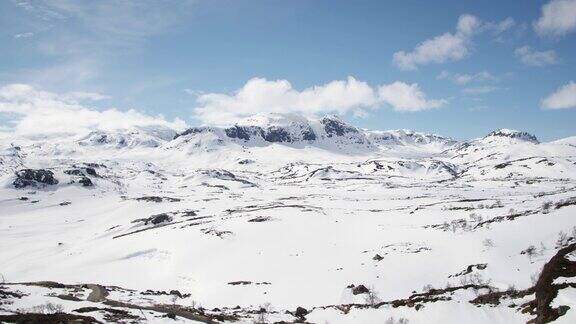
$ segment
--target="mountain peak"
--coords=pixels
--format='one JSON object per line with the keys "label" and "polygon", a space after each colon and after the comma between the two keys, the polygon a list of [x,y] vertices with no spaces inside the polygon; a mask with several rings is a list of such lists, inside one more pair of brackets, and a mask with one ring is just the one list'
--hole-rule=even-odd
{"label": "mountain peak", "polygon": [[234,125],[243,126],[256,126],[265,128],[275,126],[288,126],[296,124],[308,124],[309,120],[304,117],[296,114],[272,113],[260,113],[255,115],[238,120]]}
{"label": "mountain peak", "polygon": [[485,139],[498,138],[508,138],[538,144],[539,142],[536,136],[531,134],[527,132],[509,129],[503,128],[493,131],[483,138]]}

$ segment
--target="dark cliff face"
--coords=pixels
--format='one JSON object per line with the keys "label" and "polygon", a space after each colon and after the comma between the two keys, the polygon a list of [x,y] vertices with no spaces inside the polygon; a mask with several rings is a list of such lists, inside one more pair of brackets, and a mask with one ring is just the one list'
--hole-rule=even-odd
{"label": "dark cliff face", "polygon": [[289,127],[273,126],[265,128],[257,126],[242,126],[237,125],[224,129],[224,131],[227,137],[235,139],[241,139],[247,141],[256,138],[261,138],[266,141],[272,143],[290,143],[300,141],[312,141],[318,138],[310,126],[300,126],[300,134],[296,135],[287,128]]}
{"label": "dark cliff face", "polygon": [[242,139],[247,141],[253,138],[258,136],[260,137],[264,137],[264,132],[262,128],[257,126],[241,126],[235,125],[224,130],[226,134],[229,138],[233,138]]}
{"label": "dark cliff face", "polygon": [[338,119],[329,117],[325,117],[320,121],[324,128],[326,133],[328,137],[338,136],[342,136],[348,133],[358,133],[359,131],[355,128],[344,123]]}
{"label": "dark cliff face", "polygon": [[263,131],[264,135],[263,137],[265,141],[270,142],[293,142],[294,140],[286,130],[287,129],[281,128],[283,127],[271,126],[273,127],[269,127],[266,131]]}

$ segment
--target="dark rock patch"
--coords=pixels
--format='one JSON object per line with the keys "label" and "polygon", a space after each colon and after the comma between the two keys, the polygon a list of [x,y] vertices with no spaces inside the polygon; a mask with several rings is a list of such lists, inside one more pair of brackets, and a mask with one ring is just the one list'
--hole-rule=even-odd
{"label": "dark rock patch", "polygon": [[487,264],[483,263],[485,264],[476,264],[470,265],[464,270],[463,270],[460,272],[453,275],[448,276],[449,278],[452,277],[460,276],[469,274],[470,273],[475,269],[479,270],[483,270],[487,268]]}
{"label": "dark rock patch", "polygon": [[328,137],[337,136],[342,136],[348,133],[358,133],[357,129],[344,123],[337,118],[325,117],[320,121],[324,126],[325,131]]}
{"label": "dark rock patch", "polygon": [[16,178],[13,182],[14,188],[24,188],[30,186],[36,187],[41,186],[50,185],[54,185],[58,184],[58,180],[54,177],[54,173],[52,171],[43,169],[23,169],[16,172]]}
{"label": "dark rock patch", "polygon": [[151,202],[160,203],[164,201],[173,202],[177,202],[181,201],[181,199],[169,197],[149,196],[142,196],[144,197],[139,197],[134,199],[138,201],[142,201]]}
{"label": "dark rock patch", "polygon": [[191,294],[189,293],[182,293],[177,290],[171,290],[170,292],[162,291],[158,291],[150,290],[150,289],[140,293],[143,295],[154,295],[158,296],[162,295],[171,296],[169,295],[176,296],[179,298],[187,298],[191,296]]}
{"label": "dark rock patch", "polygon": [[305,318],[308,313],[308,310],[302,307],[297,307],[296,311],[294,313],[295,316],[301,318]]}
{"label": "dark rock patch", "polygon": [[63,313],[47,314],[25,313],[9,315],[0,315],[0,323],[37,323],[50,324],[73,323],[84,324],[97,323],[101,323],[92,317],[70,314]]}
{"label": "dark rock patch", "polygon": [[261,282],[243,281],[234,281],[232,282],[228,282],[228,285],[253,285],[251,284],[258,285],[269,285],[272,283],[268,282]]}
{"label": "dark rock patch", "polygon": [[84,176],[84,173],[79,169],[72,169],[68,170],[65,170],[64,173],[69,175],[80,176]]}
{"label": "dark rock patch", "polygon": [[109,322],[117,322],[123,320],[129,320],[127,319],[136,320],[141,319],[139,316],[133,315],[129,312],[125,310],[121,310],[110,308],[88,307],[83,307],[72,311],[79,313],[85,313],[99,311],[105,312],[104,319]]}
{"label": "dark rock patch", "polygon": [[153,225],[157,225],[162,223],[171,222],[173,218],[169,215],[165,213],[163,213],[159,214],[153,215],[147,218],[137,219],[131,222],[133,223],[144,222],[145,225],[151,224]]}
{"label": "dark rock patch", "polygon": [[83,176],[78,179],[72,181],[73,183],[76,182],[80,183],[83,187],[91,187],[95,185],[93,183],[88,177],[84,176]]}
{"label": "dark rock patch", "polygon": [[354,286],[351,288],[352,290],[353,295],[356,295],[369,293],[369,289],[363,285],[357,285],[359,286]]}
{"label": "dark rock patch", "polygon": [[384,259],[383,257],[378,254],[376,254],[372,259],[376,261],[380,261]]}
{"label": "dark rock patch", "polygon": [[258,217],[251,219],[248,220],[248,222],[263,222],[270,221],[272,218],[268,216],[258,216]]}

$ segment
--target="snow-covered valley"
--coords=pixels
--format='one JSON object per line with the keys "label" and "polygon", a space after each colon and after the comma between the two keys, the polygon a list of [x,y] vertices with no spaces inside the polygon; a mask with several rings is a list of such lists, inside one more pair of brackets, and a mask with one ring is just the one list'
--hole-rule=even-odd
{"label": "snow-covered valley", "polygon": [[52,313],[87,322],[166,322],[181,321],[254,323],[293,322],[330,323],[545,323],[573,323],[576,319],[576,141],[575,137],[541,144],[532,134],[504,129],[470,141],[460,142],[441,136],[408,131],[366,131],[330,116],[316,121],[294,116],[273,115],[248,118],[231,127],[197,127],[179,131],[163,128],[143,128],[44,138],[7,137],[0,140],[0,322],[34,313],[48,321]]}

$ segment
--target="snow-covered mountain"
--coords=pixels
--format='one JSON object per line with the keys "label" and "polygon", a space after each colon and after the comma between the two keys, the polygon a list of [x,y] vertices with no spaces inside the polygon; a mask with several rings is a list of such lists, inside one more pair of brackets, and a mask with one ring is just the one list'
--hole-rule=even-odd
{"label": "snow-covered mountain", "polygon": [[504,129],[496,130],[482,138],[459,142],[446,137],[407,130],[376,131],[357,128],[332,115],[316,120],[292,115],[258,115],[225,127],[201,126],[178,131],[159,126],[111,131],[95,130],[87,134],[28,138],[4,137],[0,141],[0,280],[0,320],[115,322],[204,322],[417,323],[461,323],[572,322],[576,320],[574,275],[576,243],[576,143],[570,138],[542,144],[530,133]]}
{"label": "snow-covered mountain", "polygon": [[274,143],[291,144],[306,144],[329,148],[337,148],[343,150],[361,147],[368,149],[374,149],[382,145],[427,145],[434,144],[448,146],[456,143],[452,139],[436,135],[423,134],[408,130],[382,131],[369,131],[357,128],[346,123],[336,116],[327,116],[317,120],[310,120],[299,116],[275,114],[259,115],[242,120],[230,127],[225,128],[203,127],[190,128],[175,136],[189,139],[207,133],[215,134],[222,141],[231,141],[248,146],[269,145]]}

